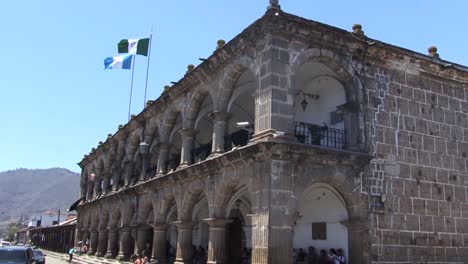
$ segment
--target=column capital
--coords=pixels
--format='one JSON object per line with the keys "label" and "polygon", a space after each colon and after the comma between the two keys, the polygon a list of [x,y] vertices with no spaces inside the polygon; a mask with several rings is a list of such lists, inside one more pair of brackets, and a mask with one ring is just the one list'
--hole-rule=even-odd
{"label": "column capital", "polygon": [[191,222],[184,222],[180,221],[176,221],[172,223],[175,225],[176,225],[177,229],[181,230],[185,230],[190,229],[193,227],[193,223]]}
{"label": "column capital", "polygon": [[122,226],[118,228],[120,229],[119,230],[123,232],[131,232],[132,228],[129,226]]}
{"label": "column capital", "polygon": [[120,230],[116,227],[106,227],[106,229],[107,231],[112,233],[113,232],[117,232]]}
{"label": "column capital", "polygon": [[225,228],[226,225],[233,222],[234,221],[230,219],[214,218],[209,218],[207,219],[203,219],[202,221],[208,224],[210,228]]}
{"label": "column capital", "polygon": [[157,224],[152,223],[148,224],[153,228],[154,231],[166,231],[168,229],[169,225],[165,224]]}
{"label": "column capital", "polygon": [[341,221],[340,223],[347,227],[350,231],[357,232],[362,232],[367,230],[368,228],[367,224],[366,226],[366,221],[357,219],[349,219],[351,220]]}
{"label": "column capital", "polygon": [[183,136],[192,136],[198,132],[199,131],[193,128],[187,127],[188,128],[183,128],[178,132]]}
{"label": "column capital", "polygon": [[161,143],[157,144],[157,148],[160,150],[168,150],[170,145],[170,143],[166,142],[159,142]]}
{"label": "column capital", "polygon": [[221,111],[217,111],[210,113],[208,116],[215,121],[226,121],[229,117],[230,119],[231,114],[227,112]]}

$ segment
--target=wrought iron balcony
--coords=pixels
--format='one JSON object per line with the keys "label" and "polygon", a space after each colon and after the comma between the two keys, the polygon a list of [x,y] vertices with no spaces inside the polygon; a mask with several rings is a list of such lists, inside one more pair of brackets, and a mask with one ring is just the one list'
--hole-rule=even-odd
{"label": "wrought iron balcony", "polygon": [[321,126],[313,124],[306,123],[300,122],[295,122],[295,135],[300,143],[313,145],[320,146],[328,148],[343,149],[345,145],[345,131],[343,130],[327,127],[329,126]]}
{"label": "wrought iron balcony", "polygon": [[225,137],[225,151],[230,151],[233,147],[240,146],[244,146],[248,144],[250,138],[252,133],[249,130],[243,129],[237,131],[226,136]]}
{"label": "wrought iron balcony", "polygon": [[179,153],[178,155],[172,155],[170,159],[166,161],[166,166],[167,172],[172,171],[170,170],[175,170],[180,164],[181,157]]}
{"label": "wrought iron balcony", "polygon": [[212,143],[210,142],[211,143],[200,145],[195,150],[194,148],[193,154],[192,156],[195,163],[205,160],[211,153],[212,149]]}

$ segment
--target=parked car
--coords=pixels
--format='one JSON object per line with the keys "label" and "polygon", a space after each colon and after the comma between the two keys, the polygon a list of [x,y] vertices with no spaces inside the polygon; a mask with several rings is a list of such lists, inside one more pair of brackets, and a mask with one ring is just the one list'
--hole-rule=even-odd
{"label": "parked car", "polygon": [[25,247],[13,246],[10,246],[6,247],[0,247],[0,264],[35,264],[33,252],[31,248]]}
{"label": "parked car", "polygon": [[0,246],[11,246],[11,243],[7,241],[0,241]]}
{"label": "parked car", "polygon": [[38,264],[44,264],[46,263],[46,259],[45,258],[46,254],[43,254],[43,252],[41,250],[35,249],[33,251],[35,263]]}

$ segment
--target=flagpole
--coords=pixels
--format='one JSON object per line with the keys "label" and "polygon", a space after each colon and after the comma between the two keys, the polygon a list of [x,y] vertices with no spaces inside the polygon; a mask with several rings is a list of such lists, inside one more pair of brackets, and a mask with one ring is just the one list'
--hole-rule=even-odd
{"label": "flagpole", "polygon": [[148,78],[149,72],[150,60],[151,54],[152,36],[153,26],[151,26],[151,30],[149,42],[148,58],[147,65],[146,80],[145,87],[144,98],[144,102],[143,107],[144,109],[146,102],[147,92]]}
{"label": "flagpole", "polygon": [[132,74],[131,81],[130,94],[129,103],[128,116],[128,120],[130,120],[131,114],[130,116],[131,110],[132,94],[133,87],[134,73],[135,63],[135,59],[136,55],[132,55]]}

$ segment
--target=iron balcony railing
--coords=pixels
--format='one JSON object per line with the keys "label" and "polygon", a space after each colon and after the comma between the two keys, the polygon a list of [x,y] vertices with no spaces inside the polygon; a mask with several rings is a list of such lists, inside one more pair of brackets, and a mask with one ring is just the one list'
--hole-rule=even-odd
{"label": "iron balcony railing", "polygon": [[253,132],[253,128],[248,130],[244,129],[239,130],[228,135],[224,137],[225,143],[225,151],[229,151],[233,148],[237,146],[243,146],[247,145],[251,137],[252,132],[249,131],[252,130]]}
{"label": "iron balcony railing", "polygon": [[212,143],[210,142],[211,143],[199,145],[196,149],[194,149],[192,157],[195,163],[205,160],[211,153],[212,149]]}
{"label": "iron balcony railing", "polygon": [[313,145],[320,146],[328,148],[343,149],[345,145],[345,131],[341,129],[331,128],[327,126],[321,126],[313,124],[306,123],[300,122],[295,122],[295,135],[300,143]]}
{"label": "iron balcony railing", "polygon": [[176,168],[180,165],[180,161],[181,157],[180,154],[174,155],[176,154],[172,154],[170,159],[166,161],[166,168],[168,172],[172,170],[176,170]]}

